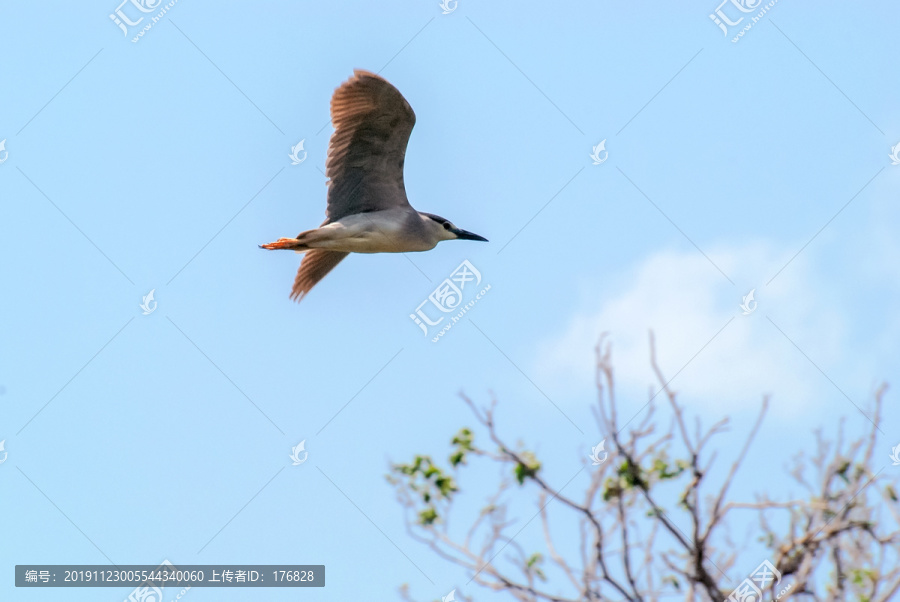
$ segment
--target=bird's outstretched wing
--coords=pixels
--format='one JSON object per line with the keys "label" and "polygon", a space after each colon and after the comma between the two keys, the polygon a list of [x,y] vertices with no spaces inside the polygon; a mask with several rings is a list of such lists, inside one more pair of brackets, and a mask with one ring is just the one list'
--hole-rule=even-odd
{"label": "bird's outstretched wing", "polygon": [[334,222],[348,215],[397,207],[408,206],[403,177],[404,158],[408,141],[415,122],[415,115],[410,105],[396,88],[380,76],[361,70],[355,70],[354,75],[336,90],[331,101],[331,115],[335,130],[331,137],[326,164],[326,174],[329,179],[328,186],[327,222]]}
{"label": "bird's outstretched wing", "polygon": [[319,249],[314,249],[306,252],[296,275],[290,299],[301,301],[310,290],[342,260],[349,254],[348,252],[334,251]]}

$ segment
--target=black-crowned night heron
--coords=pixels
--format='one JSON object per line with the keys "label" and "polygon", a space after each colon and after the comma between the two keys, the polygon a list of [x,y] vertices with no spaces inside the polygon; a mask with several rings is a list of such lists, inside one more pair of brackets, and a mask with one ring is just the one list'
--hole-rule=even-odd
{"label": "black-crowned night heron", "polygon": [[326,219],[319,228],[302,232],[295,238],[285,238],[259,246],[266,249],[287,249],[306,253],[294,281],[291,298],[299,301],[330,271],[350,253],[413,252],[431,250],[439,241],[456,239],[486,241],[484,237],[458,228],[448,220],[434,214],[418,212],[410,206],[404,186],[403,171],[406,147],[416,119],[412,108],[396,88],[380,76],[356,69],[353,76],[336,90],[331,101],[331,117],[335,129],[331,137],[326,164],[328,183]]}

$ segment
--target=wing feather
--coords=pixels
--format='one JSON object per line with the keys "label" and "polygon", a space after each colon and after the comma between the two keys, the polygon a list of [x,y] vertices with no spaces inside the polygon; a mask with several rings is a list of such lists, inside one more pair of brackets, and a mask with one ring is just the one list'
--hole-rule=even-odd
{"label": "wing feather", "polygon": [[355,70],[354,75],[336,90],[331,100],[331,115],[335,130],[331,137],[326,164],[326,174],[328,178],[328,198],[326,223],[336,221],[348,215],[399,207],[408,205],[403,178],[403,167],[407,144],[415,122],[415,115],[410,105],[396,88],[380,76],[363,70]]}

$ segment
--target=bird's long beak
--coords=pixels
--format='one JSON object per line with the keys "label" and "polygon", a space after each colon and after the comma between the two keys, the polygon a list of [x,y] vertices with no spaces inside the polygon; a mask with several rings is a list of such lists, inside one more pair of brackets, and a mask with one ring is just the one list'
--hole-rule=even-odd
{"label": "bird's long beak", "polygon": [[485,242],[489,242],[488,239],[474,233],[464,230],[460,229],[456,229],[454,233],[456,233],[457,239],[468,240],[480,241]]}

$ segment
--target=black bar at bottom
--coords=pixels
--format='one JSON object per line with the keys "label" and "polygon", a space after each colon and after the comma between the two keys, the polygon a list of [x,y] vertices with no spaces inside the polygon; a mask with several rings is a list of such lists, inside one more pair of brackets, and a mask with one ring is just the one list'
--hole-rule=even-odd
{"label": "black bar at bottom", "polygon": [[183,565],[175,566],[167,561],[160,565],[15,565],[15,587],[143,587],[149,589],[196,587],[325,587],[325,565]]}

